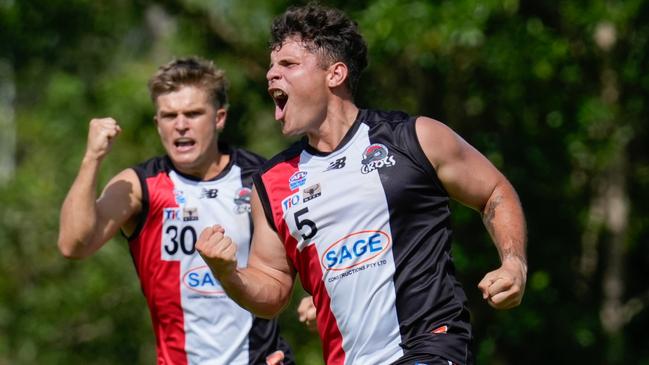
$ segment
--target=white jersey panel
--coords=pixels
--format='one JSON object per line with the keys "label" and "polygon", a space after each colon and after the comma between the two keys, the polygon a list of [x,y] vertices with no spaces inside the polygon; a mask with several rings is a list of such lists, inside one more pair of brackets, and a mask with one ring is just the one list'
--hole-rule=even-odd
{"label": "white jersey panel", "polygon": [[[306,151],[301,154],[297,171],[288,183],[299,189],[283,202],[284,218],[301,252],[307,245],[316,245],[322,271],[322,280],[331,299],[330,307],[342,336],[342,346],[345,352],[345,364],[371,364],[388,363],[401,357],[403,353],[399,345],[401,341],[395,303],[395,289],[393,281],[395,266],[392,251],[392,236],[386,198],[377,169],[364,168],[365,152],[371,145],[368,136],[368,126],[361,124],[353,137],[344,146],[325,156],[313,155]],[[360,194],[351,198],[350,193]],[[349,172],[355,169],[357,173]]]}
{"label": "white jersey panel", "polygon": [[[169,176],[174,184],[174,195],[179,208],[164,210],[161,252],[163,260],[180,261],[180,289],[182,306],[184,310],[185,341],[192,346],[185,346],[189,364],[248,364],[248,336],[253,320],[252,315],[240,307],[226,295],[221,286],[195,248],[195,242],[202,231],[209,224],[220,224],[226,227],[241,227],[241,229],[225,231],[238,246],[237,258],[240,266],[246,266],[249,252],[250,230],[249,211],[249,189],[242,187],[239,166],[232,166],[228,174],[214,181],[196,181],[185,178],[174,171],[170,171]],[[213,316],[216,312],[224,315]]]}

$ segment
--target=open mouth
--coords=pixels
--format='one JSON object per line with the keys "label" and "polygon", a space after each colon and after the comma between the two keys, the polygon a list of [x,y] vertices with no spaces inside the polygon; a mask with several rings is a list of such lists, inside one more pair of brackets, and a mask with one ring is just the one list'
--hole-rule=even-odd
{"label": "open mouth", "polygon": [[191,147],[195,145],[195,141],[193,139],[185,138],[179,138],[174,141],[174,146],[179,149],[186,149]]}
{"label": "open mouth", "polygon": [[276,111],[275,116],[277,120],[283,119],[284,109],[288,100],[288,96],[283,90],[277,89],[268,90],[276,105]]}

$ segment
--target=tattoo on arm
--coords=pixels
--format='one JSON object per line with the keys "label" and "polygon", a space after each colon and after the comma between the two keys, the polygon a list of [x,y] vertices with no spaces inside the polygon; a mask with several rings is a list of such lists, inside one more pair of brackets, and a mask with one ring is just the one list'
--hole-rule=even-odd
{"label": "tattoo on arm", "polygon": [[502,196],[499,195],[489,200],[487,204],[484,209],[482,216],[484,224],[491,236],[494,237],[494,230],[493,221],[496,215],[496,209],[498,205],[502,202]]}
{"label": "tattoo on arm", "polygon": [[516,258],[526,265],[527,265],[525,250],[525,243],[513,237],[498,237],[501,235],[497,235],[495,224],[496,212],[498,206],[503,202],[503,198],[501,195],[497,195],[488,202],[484,209],[482,216],[483,222],[487,230],[494,241],[500,255],[501,261],[510,258]]}
{"label": "tattoo on arm", "polygon": [[[511,246],[509,247],[504,247],[500,250],[501,252],[501,261],[503,261],[508,258],[516,258],[520,260],[523,264],[527,265],[526,255],[522,252],[520,252],[513,247]],[[518,246],[523,246],[521,245],[515,245]]]}

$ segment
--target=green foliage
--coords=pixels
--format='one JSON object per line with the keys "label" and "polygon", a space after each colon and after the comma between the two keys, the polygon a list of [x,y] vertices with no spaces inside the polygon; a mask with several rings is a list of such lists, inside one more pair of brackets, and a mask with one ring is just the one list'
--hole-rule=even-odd
{"label": "green foliage", "polygon": [[[510,178],[521,196],[529,224],[529,280],[523,305],[515,310],[496,312],[483,302],[476,286],[483,275],[498,266],[498,258],[477,213],[454,203],[455,246],[453,250],[458,273],[466,289],[475,327],[475,352],[480,364],[543,364],[548,363],[649,364],[645,333],[649,320],[649,244],[649,161],[646,147],[649,88],[649,4],[648,0],[535,2],[512,0],[469,1],[390,0],[332,1],[325,2],[342,8],[357,20],[370,48],[370,66],[361,81],[357,102],[363,107],[403,110],[445,121],[484,154]],[[268,62],[267,33],[272,18],[292,2],[241,1],[87,1],[0,0],[0,63],[10,64],[16,79],[0,81],[15,83],[16,99],[12,101],[18,138],[15,177],[0,188],[0,364],[62,364],[152,364],[155,348],[149,317],[124,239],[117,237],[91,259],[78,262],[64,260],[57,252],[58,209],[74,177],[84,150],[89,119],[112,115],[124,129],[102,169],[101,182],[127,167],[162,151],[153,123],[146,82],[158,65],[178,56],[198,54],[212,59],[227,72],[231,83],[229,118],[223,137],[269,157],[291,142],[281,137],[266,89],[265,74]],[[297,288],[291,306],[280,317],[285,337],[292,343],[301,364],[323,363],[318,339],[298,322],[294,310],[303,291]],[[599,313],[614,298],[628,318],[618,330],[610,330]],[[603,282],[617,261],[623,285],[620,297],[612,297]],[[621,247],[621,262],[611,255],[611,247]],[[620,202],[628,214],[614,206],[601,203]],[[616,219],[624,223],[619,230],[611,228]]]}

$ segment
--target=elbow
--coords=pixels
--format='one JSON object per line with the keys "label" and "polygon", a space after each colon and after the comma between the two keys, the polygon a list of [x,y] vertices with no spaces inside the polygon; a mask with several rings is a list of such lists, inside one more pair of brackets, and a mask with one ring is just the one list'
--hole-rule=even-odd
{"label": "elbow", "polygon": [[275,318],[289,305],[290,297],[283,296],[280,298],[276,298],[270,301],[262,302],[248,303],[251,305],[244,306],[252,313],[257,317],[270,320]]}
{"label": "elbow", "polygon": [[264,306],[259,308],[254,308],[257,310],[252,311],[255,315],[256,316],[263,319],[270,320],[275,318],[283,311],[284,307],[285,306],[280,306],[272,308],[268,306]]}
{"label": "elbow", "polygon": [[67,259],[72,260],[80,260],[85,258],[87,256],[75,253],[63,253],[62,251],[62,256]]}
{"label": "elbow", "polygon": [[79,260],[84,258],[88,256],[86,253],[79,249],[79,245],[59,239],[58,246],[59,252],[64,258],[74,260]]}
{"label": "elbow", "polygon": [[283,292],[274,304],[275,305],[270,305],[262,306],[261,311],[259,317],[266,319],[272,319],[278,316],[289,304],[291,297],[292,291],[286,287],[282,292]]}
{"label": "elbow", "polygon": [[255,316],[259,318],[267,320],[271,320],[274,319],[277,314],[272,314],[265,312],[261,313],[255,313]]}

